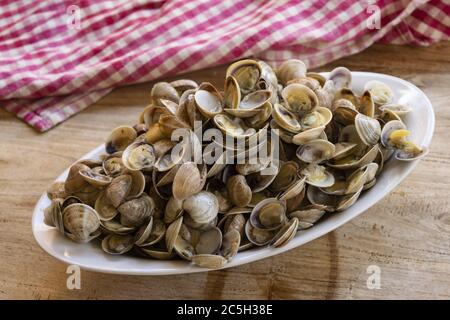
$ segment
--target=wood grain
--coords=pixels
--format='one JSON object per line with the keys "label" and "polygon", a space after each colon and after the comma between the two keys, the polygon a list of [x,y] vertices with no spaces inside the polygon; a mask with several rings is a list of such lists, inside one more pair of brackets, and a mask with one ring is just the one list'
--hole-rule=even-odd
{"label": "wood grain", "polygon": [[[38,197],[56,177],[72,162],[104,141],[110,130],[119,124],[133,124],[140,111],[147,104],[151,82],[117,89],[100,101],[47,133],[39,134],[4,110],[0,110],[0,298],[49,299],[174,299],[178,298],[193,299],[368,299],[389,298],[450,299],[450,199],[448,195],[450,184],[450,150],[449,146],[450,114],[450,43],[442,43],[425,48],[376,45],[361,53],[335,62],[318,70],[328,70],[334,66],[343,65],[352,69],[387,73],[407,79],[422,88],[431,100],[436,112],[436,129],[430,154],[403,183],[382,201],[362,215],[339,229],[303,246],[278,256],[227,270],[188,275],[153,277],[121,276],[82,272],[82,289],[70,291],[66,287],[66,266],[43,252],[34,240],[31,230],[31,214]],[[190,73],[186,77],[221,85],[225,67],[216,68]],[[367,275],[366,270],[369,265],[378,265],[381,269],[381,290],[369,290],[366,285]]]}

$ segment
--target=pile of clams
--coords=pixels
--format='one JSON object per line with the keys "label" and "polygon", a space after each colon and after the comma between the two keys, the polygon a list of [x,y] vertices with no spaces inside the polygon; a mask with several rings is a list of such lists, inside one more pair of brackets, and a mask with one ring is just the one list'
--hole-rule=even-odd
{"label": "pile of clams", "polygon": [[[204,268],[221,268],[239,252],[262,246],[280,247],[288,243],[298,231],[313,227],[323,217],[346,209],[355,203],[362,192],[374,186],[386,160],[392,157],[401,161],[411,161],[424,156],[427,150],[408,140],[409,132],[401,117],[412,110],[408,106],[397,104],[392,90],[385,83],[369,81],[361,94],[352,91],[352,74],[343,66],[332,70],[328,77],[309,71],[301,60],[287,60],[275,70],[263,61],[241,60],[228,66],[223,91],[206,82],[200,84],[188,79],[156,83],[151,90],[150,104],[143,110],[134,126],[120,126],[112,131],[105,144],[106,153],[99,159],[81,160],[71,166],[66,181],[54,183],[47,192],[52,204],[45,210],[45,222],[75,242],[99,241],[103,250],[110,255],[130,254],[155,259],[184,259]],[[243,141],[244,148],[218,140],[200,141],[195,133],[195,123],[200,123],[200,135],[213,127],[221,131],[225,137]],[[180,142],[173,137],[177,129],[184,129],[188,138]],[[266,150],[268,157],[255,160],[252,150]],[[272,154],[274,138],[279,138],[279,153]],[[248,146],[254,137],[259,138],[256,148]],[[201,161],[214,155],[218,158],[213,162]],[[240,156],[241,162],[232,162]]]}

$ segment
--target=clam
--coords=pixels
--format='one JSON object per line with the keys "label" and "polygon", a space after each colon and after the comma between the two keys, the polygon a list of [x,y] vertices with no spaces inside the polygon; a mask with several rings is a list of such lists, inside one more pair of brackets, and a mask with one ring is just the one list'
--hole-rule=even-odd
{"label": "clam", "polygon": [[272,115],[273,118],[280,127],[290,132],[297,133],[302,129],[302,128],[296,116],[280,104],[275,104],[273,108]]}
{"label": "clam", "polygon": [[359,112],[369,117],[373,118],[375,114],[375,105],[370,92],[369,91],[365,91],[361,97],[360,99]]}
{"label": "clam", "polygon": [[242,100],[239,105],[239,108],[245,110],[253,110],[258,108],[269,102],[272,92],[269,90],[258,90],[244,96]]}
{"label": "clam", "polygon": [[268,245],[272,240],[276,233],[276,230],[260,229],[253,226],[252,225],[248,219],[247,222],[245,226],[245,233],[248,240],[255,245],[260,246]]}
{"label": "clam", "polygon": [[118,151],[123,151],[129,145],[137,138],[137,134],[133,127],[129,126],[122,126],[115,128],[107,139],[105,143],[105,148],[107,153],[112,154]]}
{"label": "clam", "polygon": [[239,118],[232,118],[224,114],[219,114],[214,116],[213,120],[216,126],[222,131],[226,134],[232,137],[237,137],[244,138],[252,136],[256,133],[255,129],[247,127],[243,120]]}
{"label": "clam", "polygon": [[345,106],[340,106],[335,109],[334,113],[334,117],[335,121],[339,123],[347,126],[348,125],[353,125],[355,121],[356,116],[358,115],[358,111],[354,108],[349,107]]}
{"label": "clam", "polygon": [[228,179],[226,185],[229,198],[232,203],[238,207],[243,207],[247,206],[250,202],[252,197],[252,191],[246,181],[245,177],[242,175],[234,175]]}
{"label": "clam", "polygon": [[231,229],[223,236],[222,245],[220,252],[223,257],[229,261],[237,254],[241,241],[241,235],[238,231],[234,229]]}
{"label": "clam", "polygon": [[261,75],[261,66],[254,60],[247,59],[238,61],[230,65],[227,69],[226,73],[226,77],[233,76],[236,80],[242,93],[246,94],[254,89]]}
{"label": "clam", "polygon": [[175,198],[183,200],[197,193],[202,190],[205,184],[206,180],[206,166],[201,167],[205,170],[200,171],[198,167],[195,163],[191,162],[184,162],[179,168],[174,177],[172,187],[172,192]]}
{"label": "clam", "polygon": [[298,78],[288,81],[287,85],[294,83],[301,84],[306,86],[312,90],[315,91],[321,89],[321,85],[317,79],[310,77],[306,76],[302,78]]}
{"label": "clam", "polygon": [[350,100],[342,98],[341,98],[334,100],[332,106],[331,105],[331,110],[333,111],[340,107],[353,109],[356,110],[356,107]]}
{"label": "clam", "polygon": [[152,104],[144,108],[139,117],[139,123],[144,124],[146,129],[147,129],[146,132],[158,123],[160,118],[163,114],[170,114],[170,112],[167,108],[160,106]]}
{"label": "clam", "polygon": [[296,79],[302,78],[306,76],[306,72],[307,70],[306,66],[301,60],[291,59],[292,60],[288,60],[281,64],[277,70],[277,74],[278,78],[282,85],[286,85],[289,81]]}
{"label": "clam", "polygon": [[167,249],[168,252],[171,253],[174,247],[175,243],[180,231],[183,221],[183,216],[181,216],[170,224],[167,228],[165,236],[165,241]]}
{"label": "clam", "polygon": [[47,195],[50,200],[56,199],[59,198],[65,198],[67,195],[65,189],[65,182],[59,181],[55,182],[47,189]]}
{"label": "clam", "polygon": [[335,211],[338,199],[338,197],[334,195],[328,194],[322,191],[318,188],[310,185],[307,189],[306,194],[306,196],[310,203],[316,208],[331,212]]}
{"label": "clam", "polygon": [[90,169],[89,167],[81,163],[76,163],[70,167],[67,178],[64,185],[64,189],[66,194],[72,194],[81,190],[86,187],[87,183],[85,179],[80,173],[80,171],[89,171]]}
{"label": "clam", "polygon": [[169,253],[165,248],[151,247],[149,248],[140,248],[139,252],[141,252],[146,256],[148,256],[154,259],[163,260],[168,260],[172,259],[177,255],[173,252]]}
{"label": "clam", "polygon": [[196,245],[195,246],[195,252],[198,254],[216,254],[219,250],[222,244],[222,232],[216,226],[210,229],[202,232]]}
{"label": "clam", "polygon": [[115,219],[111,220],[101,220],[100,222],[102,230],[106,232],[104,233],[110,234],[125,235],[130,234],[136,231],[136,228],[132,227],[127,227],[123,226],[120,222]]}
{"label": "clam", "polygon": [[350,70],[344,67],[338,67],[334,69],[333,69],[330,74],[328,79],[332,81],[333,81],[334,84],[337,90],[339,90],[343,88],[350,88],[352,78]]}
{"label": "clam", "polygon": [[300,198],[303,196],[300,196],[304,190],[306,181],[306,177],[304,177],[296,180],[291,184],[279,195],[279,199],[285,201],[289,200],[296,197]]}
{"label": "clam", "polygon": [[[204,117],[197,107],[195,100],[195,94],[196,90],[189,90],[185,92],[180,100],[180,103],[176,111],[175,116],[179,119],[185,123],[191,125],[189,126],[194,127],[196,121],[201,122],[207,122],[208,119]],[[183,99],[184,94],[187,96]]]}
{"label": "clam", "polygon": [[301,125],[304,130],[306,129],[306,130],[322,126],[326,126],[331,121],[332,117],[332,112],[327,108],[322,107],[318,107],[313,111],[308,113],[303,116],[301,121]]}
{"label": "clam", "polygon": [[360,99],[357,96],[351,89],[347,88],[341,88],[337,93],[336,95],[336,99],[344,99],[350,101],[354,107],[358,110],[360,106],[359,103],[360,103]]}
{"label": "clam", "polygon": [[224,103],[226,107],[226,108],[233,109],[238,109],[241,99],[241,93],[238,82],[237,81],[233,76],[228,76],[225,82],[224,97]]}
{"label": "clam", "polygon": [[100,220],[106,221],[107,220],[111,220],[115,218],[117,216],[118,212],[116,208],[110,202],[106,196],[106,192],[101,192],[101,193],[95,202],[95,209],[99,216]]}
{"label": "clam", "polygon": [[361,168],[356,169],[347,179],[347,184],[345,194],[352,194],[356,193],[367,183],[374,179],[378,169],[378,164],[374,163],[369,163],[369,164]]}
{"label": "clam", "polygon": [[355,193],[343,197],[337,202],[336,207],[336,211],[342,211],[348,208],[354,204],[359,197],[361,193],[363,188],[362,188]]}
{"label": "clam", "polygon": [[365,91],[369,91],[371,95],[374,102],[378,105],[383,105],[391,102],[393,98],[393,93],[390,87],[386,84],[382,82],[376,80],[372,80],[372,81],[367,82],[364,88]]}
{"label": "clam", "polygon": [[249,220],[253,227],[260,229],[270,230],[274,230],[278,229],[283,225],[286,220],[286,203],[282,201],[275,198],[270,198],[262,201],[255,206],[252,211]]}
{"label": "clam", "polygon": [[142,195],[144,191],[146,184],[146,178],[142,171],[129,171],[131,172],[126,172],[126,174],[130,175],[132,179],[131,183],[131,187],[127,197],[127,200],[136,198]]}
{"label": "clam", "polygon": [[251,117],[245,118],[244,121],[247,126],[250,127],[257,129],[262,128],[266,123],[266,122],[270,117],[271,116],[273,107],[272,108],[272,103],[268,102],[267,102],[256,110],[259,112],[255,115]]}
{"label": "clam", "polygon": [[202,83],[199,88],[194,95],[195,102],[199,111],[207,118],[211,118],[218,114],[220,114],[223,110],[223,103],[222,98],[220,94],[214,86],[209,83]]}
{"label": "clam", "polygon": [[292,143],[297,145],[301,145],[313,140],[319,139],[324,132],[325,128],[324,124],[316,127],[308,129],[299,133],[298,133],[292,137]]}
{"label": "clam", "polygon": [[285,191],[283,194],[278,197],[281,200],[285,200],[286,204],[287,212],[291,212],[299,209],[305,197],[306,193],[306,178],[304,175],[303,177],[299,179],[297,183],[301,183],[302,185],[302,190],[295,196],[291,198],[284,196],[287,194],[289,197],[289,191]]}
{"label": "clam", "polygon": [[123,254],[129,251],[133,248],[134,242],[134,237],[130,235],[122,235],[110,234],[103,239],[101,244],[103,251],[107,253],[116,255]]}
{"label": "clam", "polygon": [[[162,114],[158,122],[158,126],[153,126],[155,127],[150,128],[148,132],[146,132],[145,138],[148,143],[154,143],[164,138],[171,138],[172,133],[176,130],[181,129],[191,129],[190,124],[185,122],[181,119],[174,115]],[[154,128],[157,128],[159,132],[155,134],[154,138],[149,136]]]}
{"label": "clam", "polygon": [[108,200],[113,206],[117,208],[124,202],[128,195],[131,189],[132,179],[131,175],[120,175],[112,180],[112,181],[105,190],[105,195]]}
{"label": "clam", "polygon": [[243,213],[235,213],[237,214],[233,214],[224,216],[223,229],[225,234],[232,230],[236,230],[237,231],[242,235],[244,234],[244,231],[246,220]]}
{"label": "clam", "polygon": [[97,173],[92,169],[88,169],[90,170],[80,170],[79,173],[84,180],[89,183],[95,187],[103,187],[111,183],[112,181],[112,177],[103,174]]}
{"label": "clam", "polygon": [[44,223],[49,226],[54,227],[61,233],[64,234],[65,230],[62,216],[63,204],[63,200],[60,198],[54,198],[56,199],[52,199],[50,206],[47,207],[44,211]]}
{"label": "clam", "polygon": [[260,108],[270,101],[271,94],[272,94],[270,90],[259,90],[248,94],[243,98],[239,105],[235,108],[227,108],[223,110],[233,116],[240,118],[248,118],[256,116],[260,113]]}
{"label": "clam", "polygon": [[170,170],[182,162],[187,154],[189,154],[188,147],[188,143],[183,143],[178,146],[168,150],[163,154],[161,154],[157,160],[154,165],[155,169],[159,172],[164,172]]}
{"label": "clam", "polygon": [[66,235],[71,239],[77,242],[82,242],[80,243],[88,242],[100,235],[99,229],[100,225],[100,220],[95,210],[88,206],[84,204],[76,203],[77,204],[72,204],[66,207],[62,213],[63,224],[66,231]]}
{"label": "clam", "polygon": [[278,96],[277,92],[278,88],[278,80],[276,75],[274,71],[270,65],[259,59],[258,63],[260,67],[261,75],[260,73],[260,78],[256,86],[260,89],[266,89],[271,91],[271,95],[270,102],[271,103],[273,104],[278,102]]}
{"label": "clam", "polygon": [[180,102],[179,101],[179,95],[176,89],[170,84],[166,82],[159,82],[154,84],[152,89],[151,92],[151,97],[153,104],[158,105],[160,100],[160,99],[164,99],[172,101],[176,103]]}
{"label": "clam", "polygon": [[136,142],[129,145],[124,151],[122,155],[122,162],[125,167],[129,170],[134,171],[141,170],[150,169],[154,166],[156,159],[155,151],[152,145],[145,142]]}
{"label": "clam", "polygon": [[170,197],[165,207],[164,216],[164,222],[169,224],[180,217],[183,213],[183,200],[178,199],[172,196],[173,197]]}
{"label": "clam", "polygon": [[296,152],[297,157],[302,161],[309,163],[318,163],[332,158],[335,152],[335,146],[331,143],[325,140],[319,139],[309,141],[304,144],[299,146]]}
{"label": "clam", "polygon": [[322,88],[327,80],[324,76],[319,73],[313,72],[307,72],[306,75],[306,77],[316,79],[319,83]]}
{"label": "clam", "polygon": [[393,113],[394,113],[398,116],[403,116],[410,112],[411,112],[411,107],[408,106],[403,104],[390,103],[379,106],[379,110],[382,112],[386,112],[388,110]]}
{"label": "clam", "polygon": [[120,213],[120,222],[123,226],[128,227],[138,227],[145,223],[152,215],[155,208],[155,204],[152,198],[146,195],[142,195],[141,197],[127,201],[120,205],[117,209]]}
{"label": "clam", "polygon": [[[169,84],[180,94],[188,90],[197,89],[198,87],[198,83],[190,79],[180,79],[170,82]],[[174,95],[173,95],[174,97],[176,96]]]}
{"label": "clam", "polygon": [[388,122],[383,126],[383,128],[381,134],[381,142],[383,146],[384,147],[388,149],[394,149],[395,147],[393,143],[391,142],[390,137],[392,133],[393,132],[399,130],[406,130],[406,126],[405,125],[402,121],[398,120],[393,120]]}
{"label": "clam", "polygon": [[216,219],[218,212],[219,206],[217,198],[215,195],[207,191],[202,191],[189,197],[183,202],[183,208],[190,217],[197,223],[203,224],[208,223]]}
{"label": "clam", "polygon": [[[400,116],[396,113],[393,111],[389,109],[383,109],[383,111],[381,111],[378,107],[378,112],[377,117],[380,122],[385,124],[391,121],[398,121],[402,122],[402,120]],[[381,112],[381,114],[378,113]]]}
{"label": "clam", "polygon": [[297,218],[299,222],[298,223],[298,229],[306,229],[312,227],[317,221],[323,217],[326,211],[321,209],[319,209],[314,206],[308,206],[310,207],[305,207],[300,210],[294,211],[290,213],[289,214],[289,218]]}
{"label": "clam", "polygon": [[273,247],[280,247],[286,245],[295,235],[297,231],[299,223],[299,220],[295,217],[291,219],[284,225],[282,227],[276,234],[272,240],[270,245]]}
{"label": "clam", "polygon": [[426,155],[429,149],[419,147],[414,143],[406,139],[410,135],[410,131],[403,129],[398,129],[390,131],[386,139],[386,144],[392,146],[396,151],[395,155],[396,159],[404,161],[409,161],[418,159]]}
{"label": "clam", "polygon": [[173,249],[178,255],[180,257],[186,260],[191,261],[196,252],[194,246],[188,241],[182,237],[178,236],[175,241]]}
{"label": "clam", "polygon": [[309,88],[303,85],[294,83],[285,87],[282,92],[282,96],[286,104],[286,107],[295,114],[303,114],[308,112],[312,110],[318,106],[318,99],[315,93]]}
{"label": "clam", "polygon": [[275,178],[269,187],[270,190],[274,192],[284,191],[291,185],[299,179],[297,173],[299,169],[299,165],[293,161],[289,161],[281,164],[279,171]]}
{"label": "clam", "polygon": [[377,144],[380,138],[381,134],[381,128],[380,124],[377,120],[365,115],[360,113],[356,115],[355,120],[355,127],[358,133],[361,140],[365,145],[370,146]]}
{"label": "clam", "polygon": [[334,81],[328,80],[323,84],[322,88],[316,90],[315,93],[317,97],[318,101],[318,105],[331,109],[333,101],[334,101],[335,97],[335,93],[336,89],[334,85]]}
{"label": "clam", "polygon": [[[247,184],[248,184],[253,192],[259,192],[267,188],[273,181],[275,179],[278,172],[278,167],[271,163],[267,168],[262,171],[255,172],[248,175],[246,177]],[[267,172],[263,172],[264,170],[268,170]]]}
{"label": "clam", "polygon": [[227,263],[227,259],[219,255],[201,254],[192,257],[192,262],[198,266],[210,269],[217,269],[221,268]]}
{"label": "clam", "polygon": [[102,166],[104,173],[112,177],[115,177],[123,173],[126,169],[122,161],[122,152],[118,153],[116,153],[106,158],[103,162]]}
{"label": "clam", "polygon": [[352,154],[355,150],[358,145],[356,143],[346,142],[339,142],[335,144],[335,151],[332,157],[332,159],[338,160],[346,157]]}
{"label": "clam", "polygon": [[337,160],[333,159],[327,163],[328,166],[335,169],[343,170],[347,170],[359,168],[370,163],[374,161],[378,155],[379,151],[378,145],[375,145],[369,149],[366,153],[361,156],[356,155],[358,154],[353,153],[348,156],[341,158]]}
{"label": "clam", "polygon": [[333,185],[335,181],[333,174],[326,170],[326,167],[312,163],[300,170],[300,173],[306,177],[306,183],[310,185],[323,188],[328,187]]}

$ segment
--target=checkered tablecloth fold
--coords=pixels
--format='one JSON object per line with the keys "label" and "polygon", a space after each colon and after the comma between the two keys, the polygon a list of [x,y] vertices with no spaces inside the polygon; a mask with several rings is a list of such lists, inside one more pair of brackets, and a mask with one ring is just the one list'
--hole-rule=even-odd
{"label": "checkered tablecloth fold", "polygon": [[82,0],[0,1],[0,105],[40,131],[47,130],[98,100],[117,86],[153,80],[161,77],[226,63],[244,57],[255,56],[275,65],[288,58],[303,59],[309,67],[316,67],[338,58],[359,52],[375,42],[424,45],[450,39],[450,3],[445,0],[413,1],[402,0],[364,1],[355,0],[333,1],[326,0],[306,1],[274,0],[162,0]]}

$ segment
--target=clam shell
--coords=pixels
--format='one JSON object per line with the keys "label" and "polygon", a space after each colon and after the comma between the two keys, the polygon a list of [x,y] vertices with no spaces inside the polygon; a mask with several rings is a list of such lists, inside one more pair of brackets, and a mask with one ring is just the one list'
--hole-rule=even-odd
{"label": "clam shell", "polygon": [[377,120],[362,114],[357,114],[355,118],[355,127],[357,131],[362,142],[368,146],[372,146],[378,143],[381,135],[381,128],[380,124]]}
{"label": "clam shell", "polygon": [[129,251],[133,248],[134,242],[134,237],[130,235],[118,235],[113,234],[106,236],[102,241],[102,248],[104,252],[115,255],[122,254],[123,254]]}
{"label": "clam shell", "polygon": [[123,151],[129,145],[137,138],[137,134],[133,127],[129,126],[121,126],[114,129],[111,133],[107,139],[105,143],[105,148],[107,153],[112,154],[118,151]]}
{"label": "clam shell", "polygon": [[87,205],[79,203],[75,203],[77,204],[72,204],[66,207],[62,213],[63,224],[68,236],[73,240],[77,242],[87,242],[99,235],[100,220],[96,211]]}
{"label": "clam shell", "polygon": [[295,114],[303,114],[312,110],[318,106],[318,99],[315,93],[309,88],[303,85],[294,83],[285,87],[282,92],[282,96],[286,104],[286,107]]}
{"label": "clam shell", "polygon": [[212,221],[216,218],[218,213],[219,207],[218,201],[216,196],[210,192],[206,191],[202,191],[193,195],[186,199],[183,203],[183,208],[193,221],[200,224],[206,224]]}

